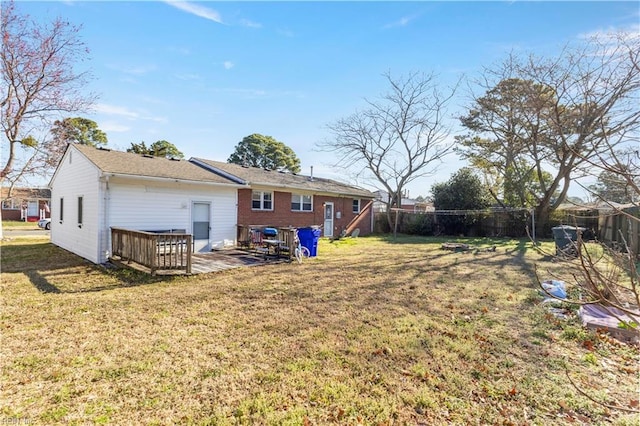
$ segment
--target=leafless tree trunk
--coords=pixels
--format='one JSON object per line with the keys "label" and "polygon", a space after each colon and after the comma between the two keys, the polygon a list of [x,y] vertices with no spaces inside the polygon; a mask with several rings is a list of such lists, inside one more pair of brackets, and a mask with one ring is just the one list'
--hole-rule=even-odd
{"label": "leafless tree trunk", "polygon": [[[501,153],[514,151],[514,164],[525,167],[520,175],[533,172],[537,182],[535,190],[528,193],[535,203],[539,229],[547,223],[549,214],[565,200],[571,182],[584,175],[588,165],[586,159],[596,158],[621,144],[629,143],[629,138],[636,137],[639,127],[640,109],[637,105],[640,86],[640,71],[637,66],[640,49],[637,35],[632,39],[620,34],[613,40],[601,35],[576,48],[566,47],[557,58],[546,59],[532,55],[525,57],[512,54],[498,67],[486,70],[479,86],[487,92],[481,96],[475,96],[469,117],[463,117],[463,124],[473,132],[473,136],[484,136],[492,139],[461,138],[467,148],[463,153],[468,157],[488,166],[495,164]],[[499,92],[499,96],[492,96],[500,85],[516,82]],[[504,180],[509,181],[507,166],[501,168]]]}
{"label": "leafless tree trunk", "polygon": [[[84,44],[79,38],[79,29],[59,17],[48,25],[40,25],[29,20],[28,16],[19,14],[13,2],[3,2],[0,20],[0,34],[2,38],[0,45],[1,80],[0,93],[0,122],[2,133],[3,164],[0,164],[0,187],[7,180],[15,183],[17,179],[52,167],[50,153],[53,148],[46,140],[50,125],[56,114],[80,111],[90,106],[95,97],[80,94],[89,77],[88,72],[75,72],[75,62],[84,60],[88,52]],[[0,239],[2,236],[2,229],[0,224]]]}
{"label": "leafless tree trunk", "polygon": [[[595,178],[603,172],[609,173],[626,184],[626,190],[632,202],[622,206],[601,198],[598,193],[593,192],[593,186],[579,184],[604,206],[609,205],[608,215],[622,217],[632,231],[622,235],[610,235],[614,242],[600,237],[598,255],[594,249],[588,250],[580,240],[576,243],[577,259],[567,263],[566,272],[557,278],[570,282],[579,288],[583,296],[581,300],[569,300],[570,303],[587,304],[597,304],[610,308],[612,313],[623,312],[627,319],[619,318],[629,328],[638,330],[640,302],[640,205],[640,143],[638,134],[640,113],[637,103],[640,86],[640,70],[639,66],[640,38],[636,35],[615,34],[592,39],[592,50],[600,54],[588,57],[585,51],[582,57],[570,60],[573,66],[583,71],[589,69],[593,72],[581,79],[561,86],[567,93],[577,97],[584,106],[577,104],[574,108],[588,110],[590,114],[576,114],[574,128],[580,131],[578,135],[561,135],[558,156],[572,159],[567,165],[581,167],[583,175]],[[581,58],[589,61],[589,67],[582,66]],[[595,61],[599,66],[591,66]]]}
{"label": "leafless tree trunk", "polygon": [[446,122],[446,108],[455,92],[456,87],[445,93],[437,86],[435,76],[413,73],[403,78],[393,78],[388,72],[385,76],[391,89],[378,100],[366,100],[367,108],[328,125],[334,139],[318,145],[321,150],[335,152],[338,159],[333,166],[356,171],[355,175],[374,182],[388,193],[387,214],[389,226],[393,226],[392,208],[400,207],[403,191],[407,184],[419,178],[433,173],[445,155],[450,152],[452,145],[448,140],[449,132]]}

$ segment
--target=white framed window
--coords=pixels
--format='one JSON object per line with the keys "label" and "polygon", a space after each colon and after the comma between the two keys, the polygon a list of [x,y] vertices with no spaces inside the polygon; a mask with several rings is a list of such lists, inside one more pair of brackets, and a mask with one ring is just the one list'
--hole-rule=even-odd
{"label": "white framed window", "polygon": [[16,210],[20,209],[21,204],[21,200],[19,200],[14,198],[10,198],[2,201],[2,209],[7,210]]}
{"label": "white framed window", "polygon": [[273,210],[273,193],[268,191],[252,191],[252,210]]}
{"label": "white framed window", "polygon": [[356,214],[360,213],[361,200],[359,199],[353,199],[353,205],[352,210],[354,214]]}
{"label": "white framed window", "polygon": [[299,211],[310,212],[313,210],[312,203],[312,196],[310,195],[292,194],[291,207],[291,211]]}
{"label": "white framed window", "polygon": [[59,218],[60,223],[62,223],[64,219],[64,199],[62,196],[60,199]]}

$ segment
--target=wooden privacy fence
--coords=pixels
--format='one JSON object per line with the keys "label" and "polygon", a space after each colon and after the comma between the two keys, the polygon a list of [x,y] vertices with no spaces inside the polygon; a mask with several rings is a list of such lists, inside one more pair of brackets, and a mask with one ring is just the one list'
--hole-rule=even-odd
{"label": "wooden privacy fence", "polygon": [[183,230],[149,231],[133,230],[111,227],[112,260],[129,263],[133,262],[149,269],[152,275],[160,271],[182,271],[191,275],[192,259],[192,235],[188,234]]}
{"label": "wooden privacy fence", "polygon": [[619,211],[601,215],[599,219],[600,221],[600,239],[609,243],[612,247],[635,253],[640,261],[640,207],[634,206],[621,209]]}

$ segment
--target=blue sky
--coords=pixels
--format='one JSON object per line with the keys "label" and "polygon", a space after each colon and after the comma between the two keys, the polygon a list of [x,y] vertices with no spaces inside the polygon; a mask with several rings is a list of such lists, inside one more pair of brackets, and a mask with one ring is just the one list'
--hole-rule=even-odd
{"label": "blue sky", "polygon": [[[90,60],[79,69],[90,69],[94,77],[88,89],[100,95],[93,112],[78,115],[94,119],[107,134],[111,148],[125,150],[132,142],[169,140],[188,156],[225,161],[243,137],[255,133],[270,135],[291,147],[301,160],[303,173],[308,174],[312,165],[316,176],[349,181],[345,171],[332,168],[333,154],[317,152],[315,144],[330,137],[326,125],[363,107],[365,98],[374,99],[388,89],[383,73],[401,76],[416,71],[435,72],[443,84],[451,84],[462,76],[477,77],[484,67],[500,62],[510,50],[553,55],[567,43],[577,41],[594,32],[620,29],[638,31],[639,2],[245,2],[75,1],[43,2],[19,1],[19,10],[40,21],[60,16],[81,27],[81,37],[90,50]],[[452,154],[435,175],[409,185],[410,196],[427,195],[433,183],[446,181],[463,163]],[[463,92],[452,103],[451,115],[460,114],[465,102]],[[457,121],[452,120],[453,134],[460,133]],[[572,194],[581,195],[576,186]],[[367,182],[351,182],[366,186]]]}

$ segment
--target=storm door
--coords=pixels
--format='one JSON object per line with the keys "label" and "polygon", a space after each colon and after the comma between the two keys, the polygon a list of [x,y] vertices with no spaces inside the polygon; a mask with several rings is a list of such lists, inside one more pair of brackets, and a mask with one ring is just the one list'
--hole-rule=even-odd
{"label": "storm door", "polygon": [[206,252],[211,250],[210,245],[210,232],[211,228],[210,223],[210,203],[200,202],[193,202],[192,207],[192,231],[194,243],[194,252]]}

